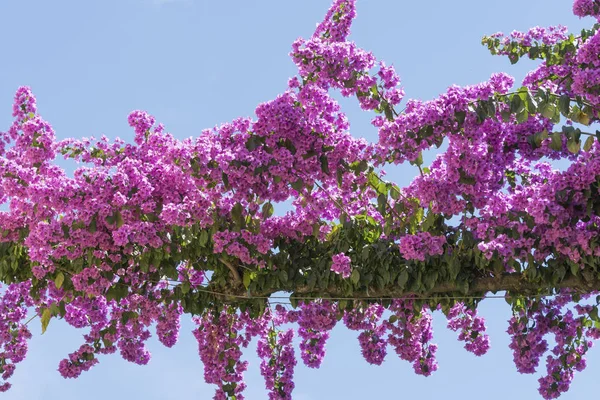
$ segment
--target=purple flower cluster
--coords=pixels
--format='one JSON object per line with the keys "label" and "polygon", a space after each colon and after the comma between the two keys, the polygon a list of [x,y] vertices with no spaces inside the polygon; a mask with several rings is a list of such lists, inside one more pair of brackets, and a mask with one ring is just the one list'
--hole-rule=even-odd
{"label": "purple flower cluster", "polygon": [[386,325],[390,332],[388,338],[388,343],[393,347],[395,351],[401,359],[411,362],[414,370],[416,374],[427,376],[436,371],[438,366],[435,356],[437,349],[437,345],[430,342],[433,337],[433,333],[431,325],[432,317],[430,313],[425,306],[420,313],[415,313],[411,300],[395,300],[390,308],[396,320],[395,322],[387,322]]}
{"label": "purple flower cluster", "polygon": [[[499,39],[501,43],[506,46],[512,42],[523,46],[542,45],[552,46],[558,42],[567,39],[568,36],[566,27],[560,25],[546,28],[537,26],[530,29],[526,32],[513,31],[509,36],[504,36],[504,34],[499,32],[490,36],[490,37]],[[508,55],[511,53],[507,50],[502,50],[497,53],[499,54]]]}
{"label": "purple flower cluster", "polygon": [[183,310],[180,304],[173,304],[164,307],[163,313],[159,316],[157,326],[156,324],[157,335],[160,342],[167,347],[171,347],[175,345],[178,339],[180,324],[180,318]]}
{"label": "purple flower cluster", "polygon": [[247,368],[247,362],[241,360],[242,353],[241,349],[243,338],[238,332],[244,327],[244,320],[240,318],[234,313],[226,309],[216,316],[209,313],[201,317],[195,317],[194,321],[198,327],[193,333],[198,342],[199,354],[204,366],[204,374],[205,382],[217,385],[217,389],[214,398],[216,400],[223,400],[235,395],[237,399],[245,399],[242,393],[246,386],[243,380],[243,373]]}
{"label": "purple flower cluster", "polygon": [[352,22],[356,15],[355,6],[355,0],[335,0],[326,15],[324,19],[317,27],[313,35],[313,38],[321,38],[328,41],[335,42],[345,42],[350,33],[350,29]]}
{"label": "purple flower cluster", "polygon": [[269,400],[292,400],[291,394],[295,386],[293,379],[294,368],[296,364],[296,360],[292,343],[294,333],[293,329],[289,329],[284,332],[273,329],[269,329],[260,338],[257,345],[257,354],[262,360],[260,365],[261,375],[264,376],[266,389],[269,390]]}
{"label": "purple flower cluster", "polygon": [[387,340],[386,336],[387,328],[387,324],[379,323],[385,308],[379,304],[371,304],[363,306],[357,306],[354,310],[344,312],[343,321],[347,328],[353,330],[361,330],[358,339],[362,354],[366,361],[375,365],[381,365],[387,354]]}
{"label": "purple flower cluster", "polygon": [[484,355],[490,349],[489,337],[486,333],[485,320],[481,317],[477,316],[476,310],[467,308],[463,303],[457,302],[450,310],[447,316],[448,320],[448,328],[454,331],[460,331],[458,339],[465,342],[465,349],[470,352],[478,356]]}
{"label": "purple flower cluster", "polygon": [[65,378],[77,378],[83,371],[87,371],[99,362],[94,355],[94,350],[89,344],[83,344],[76,352],[69,354],[69,358],[61,361],[58,368],[59,373]]}
{"label": "purple flower cluster", "polygon": [[388,342],[385,338],[386,328],[382,325],[373,330],[366,330],[360,333],[358,337],[360,348],[361,346],[361,352],[366,361],[377,366],[382,364],[387,354],[387,346]]}
{"label": "purple flower cluster", "polygon": [[551,350],[551,354],[546,357],[546,366],[547,374],[539,379],[539,391],[544,399],[555,399],[568,390],[576,371],[582,371],[586,365],[585,355],[593,344],[592,340],[600,338],[600,333],[590,318],[595,308],[590,305],[575,305],[576,315],[568,307],[574,298],[568,294],[560,294],[553,298],[527,301],[514,310],[515,314],[509,322],[508,332],[512,338],[510,347],[513,351],[515,363],[519,372],[524,373],[534,373],[542,356],[546,353],[549,347],[544,337],[549,334],[553,334],[555,345]]}
{"label": "purple flower cluster", "polygon": [[356,306],[353,310],[344,312],[343,321],[347,328],[353,330],[370,330],[375,329],[385,310],[382,305],[375,303],[373,304]]}
{"label": "purple flower cluster", "polygon": [[400,238],[399,248],[402,255],[405,259],[409,260],[413,259],[414,260],[424,261],[426,256],[437,255],[443,254],[443,246],[446,242],[446,238],[443,236],[434,236],[427,232],[421,232],[413,235],[407,235]]}
{"label": "purple flower cluster", "polygon": [[573,13],[577,16],[581,17],[590,16],[598,17],[600,14],[600,2],[597,0],[575,0],[573,4]]}
{"label": "purple flower cluster", "polygon": [[0,301],[0,360],[2,385],[0,383],[0,392],[6,391],[12,386],[7,380],[13,375],[16,365],[24,359],[27,353],[27,340],[31,338],[31,334],[26,325],[22,321],[27,317],[27,308],[33,306],[33,300],[29,293],[31,286],[30,281],[17,284],[12,284],[4,288]]}
{"label": "purple flower cluster", "polygon": [[335,272],[336,274],[340,275],[344,278],[349,278],[352,272],[351,263],[351,259],[343,253],[338,253],[333,256],[332,259],[331,271]]}
{"label": "purple flower cluster", "polygon": [[329,332],[333,329],[337,322],[336,311],[337,313],[337,305],[326,300],[307,303],[301,303],[299,311],[293,311],[288,313],[288,322],[297,322],[299,326],[298,333],[301,339],[300,347],[301,357],[305,364],[312,368],[319,368],[325,355],[325,344],[329,337]]}

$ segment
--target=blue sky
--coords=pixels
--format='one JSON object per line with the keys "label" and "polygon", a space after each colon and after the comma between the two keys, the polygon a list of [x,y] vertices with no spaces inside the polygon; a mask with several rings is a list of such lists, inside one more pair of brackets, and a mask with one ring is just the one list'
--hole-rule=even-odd
{"label": "blue sky", "polygon": [[[93,1],[59,0],[5,0],[0,2],[0,48],[4,55],[0,69],[0,130],[10,125],[12,96],[19,85],[30,85],[37,96],[40,113],[53,125],[59,138],[104,135],[132,140],[133,134],[125,119],[132,109],[148,110],[179,138],[197,135],[201,130],[240,116],[252,116],[255,106],[280,94],[296,70],[287,55],[294,38],[308,37],[329,6],[329,0],[284,1],[280,0],[213,1],[195,0],[115,0]],[[428,1],[358,0],[358,15],[351,38],[395,66],[401,75],[408,97],[428,99],[445,90],[448,85],[477,83],[488,78],[492,72],[506,71],[521,79],[532,63],[511,67],[506,59],[490,56],[480,44],[481,35],[562,23],[576,31],[592,22],[579,20],[572,16],[570,0]],[[414,375],[410,366],[390,353],[382,367],[369,366],[361,357],[355,333],[336,328],[328,345],[328,354],[320,371],[297,366],[295,398],[299,400],[342,399],[400,399],[417,397],[421,399],[537,399],[537,377],[516,373],[505,331],[510,310],[503,300],[487,300],[480,308],[487,320],[493,347],[486,357],[478,358],[464,350],[453,332],[446,330],[444,318],[437,314],[434,323],[440,369],[429,379]],[[180,341],[173,349],[166,349],[152,339],[153,360],[145,368],[125,362],[117,355],[102,357],[100,364],[76,380],[64,380],[56,370],[59,361],[79,346],[82,332],[54,320],[42,336],[36,324],[28,358],[16,368],[13,389],[0,397],[7,400],[140,398],[151,400],[182,398],[211,399],[214,388],[203,383],[203,372],[189,322],[184,317]],[[599,388],[600,352],[591,349],[587,370],[576,375],[572,390],[561,399],[579,399],[596,394]],[[353,101],[344,100],[354,134],[374,141],[377,132],[369,125],[370,114],[362,113]],[[249,362],[247,400],[263,399],[267,397],[253,346],[247,351]],[[391,168],[388,178],[405,185],[414,174],[412,167]]]}

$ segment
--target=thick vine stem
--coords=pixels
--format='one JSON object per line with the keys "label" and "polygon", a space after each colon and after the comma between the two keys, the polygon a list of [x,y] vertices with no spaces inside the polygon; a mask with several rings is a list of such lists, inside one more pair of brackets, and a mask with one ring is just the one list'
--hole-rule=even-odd
{"label": "thick vine stem", "polygon": [[240,275],[236,268],[228,261],[223,258],[218,259],[231,271],[234,280],[235,286],[241,286],[242,284],[242,280]]}
{"label": "thick vine stem", "polygon": [[[468,286],[464,285],[463,281],[454,281],[437,284],[431,290],[420,292],[407,291],[399,288],[389,287],[381,289],[371,287],[364,290],[356,290],[350,295],[345,294],[340,288],[332,285],[325,289],[317,289],[306,286],[297,286],[294,290],[294,298],[317,298],[321,296],[334,299],[350,300],[359,299],[410,298],[427,298],[447,295],[456,297],[459,293],[461,298],[467,298],[471,296],[480,297],[484,294],[490,292],[494,293],[503,291],[517,293],[524,296],[544,294],[551,295],[558,289],[568,289],[572,292],[582,294],[600,291],[600,279],[596,278],[590,281],[585,281],[575,276],[571,275],[554,284],[549,282],[534,282],[526,280],[522,274],[505,274],[498,277],[483,277],[472,280]],[[267,297],[283,289],[272,289],[251,293],[251,297],[256,298]],[[234,289],[233,291],[221,294],[235,298],[247,298],[247,291]]]}

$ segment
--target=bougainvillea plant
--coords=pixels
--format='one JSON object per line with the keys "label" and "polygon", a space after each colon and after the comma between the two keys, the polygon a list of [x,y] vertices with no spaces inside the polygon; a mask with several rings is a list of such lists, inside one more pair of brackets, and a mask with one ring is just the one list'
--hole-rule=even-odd
{"label": "bougainvillea plant", "polygon": [[[339,322],[358,333],[358,343],[366,361],[380,366],[390,350],[413,365],[416,374],[429,375],[437,370],[430,313],[440,309],[466,349],[480,357],[490,348],[484,320],[476,314],[478,303],[490,293],[502,293],[514,311],[507,330],[519,373],[547,372],[539,379],[539,394],[549,400],[568,390],[575,372],[586,368],[585,354],[600,335],[600,193],[600,132],[592,127],[600,121],[600,24],[572,35],[563,27],[541,28],[482,38],[492,54],[507,56],[513,64],[526,57],[540,62],[518,88],[507,74],[495,74],[486,82],[466,87],[453,86],[433,101],[403,101],[404,93],[395,70],[347,39],[355,13],[355,0],[336,0],[312,37],[295,41],[290,54],[299,71],[279,97],[256,108],[256,119],[238,119],[190,139],[176,140],[146,112],[133,111],[128,120],[135,133],[133,142],[86,139],[56,141],[52,128],[38,113],[35,99],[29,88],[19,88],[14,98],[13,123],[0,139],[0,255],[0,355],[1,391],[8,390],[15,365],[26,357],[30,321],[40,319],[43,333],[54,318],[84,330],[83,343],[57,365],[62,377],[75,378],[98,363],[102,355],[118,352],[128,361],[144,365],[151,359],[145,343],[153,330],[167,348],[176,344],[181,315],[192,315],[206,382],[216,385],[215,399],[243,399],[244,349],[256,338],[261,372],[271,399],[291,399],[294,369],[299,360],[313,369],[321,365],[330,331]],[[331,95],[334,91],[357,99],[362,109],[371,113],[380,138],[375,144],[351,137],[346,116]],[[404,189],[383,179],[382,167],[403,162],[419,169],[416,179]],[[600,17],[600,0],[576,0],[573,9],[577,16]],[[444,145],[444,149],[429,166],[423,165],[423,151]],[[60,156],[80,162],[70,175],[55,163]],[[293,209],[280,217],[274,214],[276,204],[290,200]],[[283,293],[291,308],[268,302]],[[553,170],[551,161],[561,159],[569,165],[562,170]],[[294,334],[300,338],[299,348],[293,347]]]}

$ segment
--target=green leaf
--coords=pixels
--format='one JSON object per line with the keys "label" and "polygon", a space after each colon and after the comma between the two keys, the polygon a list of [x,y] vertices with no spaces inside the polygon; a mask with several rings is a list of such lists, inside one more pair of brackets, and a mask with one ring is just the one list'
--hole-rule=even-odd
{"label": "green leaf", "polygon": [[525,102],[530,94],[529,95],[529,90],[525,87],[520,87],[517,91],[518,96],[520,97],[523,102]]}
{"label": "green leaf", "polygon": [[527,268],[524,272],[524,275],[530,280],[534,280],[538,274],[538,272],[536,268],[534,267],[529,267],[531,268]]}
{"label": "green leaf", "polygon": [[354,268],[350,277],[352,283],[356,285],[360,280],[360,274],[358,270],[359,269]]}
{"label": "green leaf", "polygon": [[70,229],[67,225],[63,224],[62,225],[63,234],[65,238],[69,238],[70,236]]}
{"label": "green leaf", "polygon": [[95,233],[97,229],[97,221],[96,223],[97,214],[95,214],[92,218],[90,222],[89,228],[89,232],[91,233]]}
{"label": "green leaf", "polygon": [[584,125],[589,126],[590,124],[590,119],[589,115],[583,112],[581,112],[578,116],[578,122]]}
{"label": "green leaf", "polygon": [[460,177],[459,179],[459,183],[469,185],[473,185],[476,183],[476,179],[474,177],[467,175],[465,171],[461,168],[459,170]]}
{"label": "green leaf", "polygon": [[540,147],[543,141],[547,139],[549,135],[547,129],[545,129],[541,132],[539,132],[534,135],[533,136],[534,144],[536,144],[532,147],[536,148]]}
{"label": "green leaf", "polygon": [[313,272],[311,272],[308,277],[307,281],[308,289],[312,291],[315,287],[317,279],[316,274]]}
{"label": "green leaf", "polygon": [[550,148],[554,150],[558,151],[562,150],[562,140],[561,133],[557,131],[551,135],[551,142],[549,145]]}
{"label": "green leaf", "polygon": [[487,114],[492,117],[495,118],[496,116],[496,107],[494,103],[493,99],[489,99],[487,103]]}
{"label": "green leaf", "polygon": [[63,273],[59,271],[54,281],[57,289],[60,289],[62,286],[65,278]]}
{"label": "green leaf", "polygon": [[502,121],[506,123],[509,122],[510,122],[511,116],[511,112],[506,110],[502,110],[500,114],[501,114]]}
{"label": "green leaf", "polygon": [[527,121],[529,118],[529,114],[526,109],[523,108],[523,109],[516,114],[516,119],[518,123],[522,123]]}
{"label": "green leaf", "polygon": [[579,152],[581,148],[581,142],[572,138],[567,141],[567,147],[570,152],[574,154],[580,153]]}
{"label": "green leaf", "polygon": [[121,212],[118,210],[116,211],[115,212],[115,217],[116,227],[119,228],[123,226],[124,222]]}
{"label": "green leaf", "polygon": [[232,209],[231,212],[231,216],[232,220],[237,226],[241,226],[242,224],[242,214],[243,208],[241,204],[240,203],[236,203]]}
{"label": "green leaf", "polygon": [[598,308],[597,306],[593,306],[592,310],[589,313],[590,318],[594,321],[599,323],[600,319],[598,313]]}
{"label": "green leaf", "polygon": [[[377,85],[375,84],[370,87],[370,91],[373,96],[379,96],[378,91]],[[336,22],[339,21],[339,15],[336,13],[334,16],[334,20],[336,20],[336,16],[338,16]]]}
{"label": "green leaf", "polygon": [[50,307],[50,311],[52,316],[55,316],[60,315],[61,309],[57,303],[52,303],[52,305]]}
{"label": "green leaf", "polygon": [[287,271],[282,269],[282,270],[279,271],[279,278],[282,284],[283,282],[283,284],[287,283],[288,279],[288,275]]}
{"label": "green leaf", "polygon": [[314,225],[313,223],[313,235],[315,238],[319,238],[320,236],[320,225],[319,223],[315,223]]}
{"label": "green leaf", "polygon": [[409,275],[407,269],[403,269],[398,278],[398,286],[403,289],[404,289],[408,281],[409,277]]}
{"label": "green leaf", "polygon": [[563,264],[561,266],[554,269],[552,276],[554,285],[555,284],[562,281],[566,273],[566,269]]}
{"label": "green leaf", "polygon": [[577,276],[580,270],[580,269],[579,265],[575,263],[571,263],[570,267],[571,271],[571,273],[573,276]]}
{"label": "green leaf", "polygon": [[528,91],[527,90],[526,97],[526,107],[529,113],[532,114],[536,113],[537,111],[538,104]]}
{"label": "green leaf", "polygon": [[541,108],[541,114],[545,117],[549,119],[553,119],[555,115],[556,111],[556,107],[552,104],[547,104]]}
{"label": "green leaf", "polygon": [[248,289],[251,282],[251,272],[247,270],[244,270],[243,277],[243,283],[246,289]]}
{"label": "green leaf", "polygon": [[87,255],[86,259],[88,266],[92,266],[94,262],[93,250],[88,248]]}
{"label": "green leaf", "polygon": [[401,193],[397,186],[394,185],[390,190],[390,197],[395,200],[397,200],[401,197],[400,196]]}
{"label": "green leaf", "polygon": [[384,108],[383,110],[386,117],[389,121],[393,121],[394,119],[393,112],[390,105],[387,103],[385,103]]}
{"label": "green leaf", "polygon": [[122,324],[127,324],[127,323],[130,319],[134,319],[138,317],[138,316],[137,312],[133,311],[124,311],[121,315],[121,320]]}
{"label": "green leaf", "polygon": [[475,112],[477,116],[479,122],[482,123],[488,117],[487,108],[481,103],[479,103],[475,109]]}
{"label": "green leaf", "polygon": [[[365,160],[359,161],[361,162],[356,161],[349,165],[349,168],[353,171],[359,173],[366,171],[369,167],[369,163]],[[343,172],[343,170],[339,169],[337,170]]]}
{"label": "green leaf", "polygon": [[378,205],[378,210],[381,215],[384,216],[386,212],[387,204],[387,196],[384,194],[380,194],[377,199]]}
{"label": "green leaf", "polygon": [[437,271],[433,271],[433,272],[426,275],[424,279],[424,282],[427,290],[431,290],[435,285],[437,281],[438,277],[438,273]]}
{"label": "green leaf", "polygon": [[416,159],[410,162],[412,165],[421,166],[423,163],[423,157],[422,152],[419,152],[419,153]]}
{"label": "green leaf", "polygon": [[570,104],[571,100],[569,96],[567,95],[561,95],[559,99],[559,107],[560,111],[567,119],[570,113]]}
{"label": "green leaf", "polygon": [[519,112],[524,109],[524,106],[522,100],[519,96],[515,94],[515,95],[512,96],[510,104],[510,111],[515,114]]}
{"label": "green leaf", "polygon": [[45,308],[42,313],[41,318],[41,323],[42,335],[46,330],[52,317],[51,311],[49,308]]}
{"label": "green leaf", "polygon": [[289,300],[291,305],[294,309],[298,307],[298,303],[299,301],[296,294],[294,293],[293,292],[290,296]]}
{"label": "green leaf", "polygon": [[199,236],[199,243],[201,247],[205,247],[208,242],[209,238],[209,235],[207,231],[206,230],[202,230]]}
{"label": "green leaf", "polygon": [[102,340],[103,344],[105,348],[108,348],[113,346],[113,342],[108,339],[106,339],[103,335]]}
{"label": "green leaf", "polygon": [[338,168],[337,172],[336,170],[336,175],[338,187],[341,187],[343,183],[344,170],[340,168]]}
{"label": "green leaf", "polygon": [[190,291],[191,287],[189,282],[183,282],[181,285],[181,291],[183,294],[187,294]]}
{"label": "green leaf", "polygon": [[291,184],[291,187],[298,192],[302,192],[301,191],[304,186],[304,182],[300,177],[299,179]]}
{"label": "green leaf", "polygon": [[382,276],[378,275],[375,278],[377,286],[381,290],[385,288],[387,282],[385,280]]}
{"label": "green leaf", "polygon": [[466,280],[461,284],[461,290],[463,294],[467,295],[469,292],[469,282],[470,281]]}
{"label": "green leaf", "polygon": [[263,205],[262,210],[263,219],[266,219],[272,216],[274,212],[274,206],[269,202],[268,202]]}
{"label": "green leaf", "polygon": [[139,261],[139,265],[142,272],[148,272],[149,270],[150,257],[149,252],[146,252],[142,254]]}
{"label": "green leaf", "polygon": [[225,189],[229,189],[230,187],[228,175],[223,172],[222,175],[222,179]]}
{"label": "green leaf", "polygon": [[423,230],[423,231],[427,231],[434,226],[436,219],[436,214],[435,214],[429,210],[426,217],[421,226]]}
{"label": "green leaf", "polygon": [[321,155],[320,159],[322,172],[328,175],[330,172],[328,163],[328,159],[326,155]]}
{"label": "green leaf", "polygon": [[586,140],[583,147],[584,151],[586,151],[586,152],[590,150],[594,142],[594,136],[589,136]]}
{"label": "green leaf", "polygon": [[573,106],[569,115],[569,118],[573,121],[577,123],[580,123],[586,126],[590,124],[590,118],[588,114],[580,109],[576,104],[575,106]]}
{"label": "green leaf", "polygon": [[245,145],[248,150],[251,151],[255,150],[260,144],[260,141],[258,137],[254,135],[253,135],[247,140]]}

